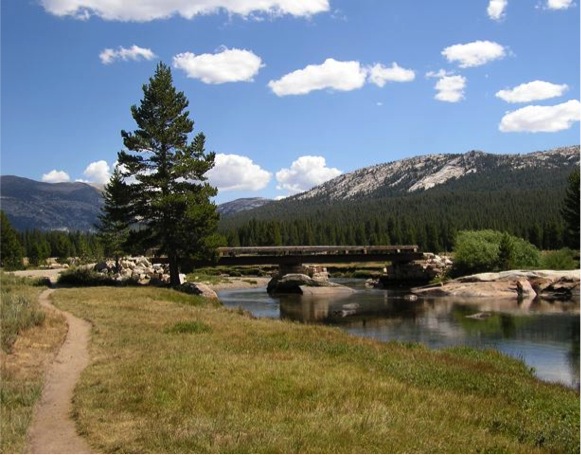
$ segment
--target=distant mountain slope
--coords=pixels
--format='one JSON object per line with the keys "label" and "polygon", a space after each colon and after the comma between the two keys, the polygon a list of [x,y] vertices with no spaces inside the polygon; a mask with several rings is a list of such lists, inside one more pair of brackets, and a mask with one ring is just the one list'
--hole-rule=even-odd
{"label": "distant mountain slope", "polygon": [[58,183],[51,184],[20,177],[7,175],[0,177],[0,206],[7,216],[14,228],[22,231],[32,229],[49,230],[92,231],[102,204],[102,197],[99,190],[87,184],[78,182]]}
{"label": "distant mountain slope", "polygon": [[487,185],[504,186],[508,185],[514,188],[537,187],[544,182],[537,180],[530,180],[530,176],[536,174],[543,181],[551,178],[551,172],[571,168],[579,163],[579,145],[559,148],[544,152],[537,152],[521,155],[500,155],[474,151],[463,154],[444,154],[420,156],[364,168],[337,177],[308,191],[287,200],[325,200],[332,201],[366,199],[398,195],[431,189],[437,186],[458,183],[463,180],[474,189],[475,184],[480,184],[482,189],[487,189]]}
{"label": "distant mountain slope", "polygon": [[429,251],[452,250],[455,231],[466,229],[496,229],[521,237],[544,249],[558,249],[568,240],[560,210],[565,194],[568,176],[579,166],[579,145],[523,155],[498,155],[475,151],[452,155],[427,155],[364,168],[338,177],[301,194],[223,219],[220,228],[232,245],[268,245],[274,237],[268,233],[275,231],[282,244],[417,244]]}
{"label": "distant mountain slope", "polygon": [[224,217],[233,215],[244,211],[251,210],[256,208],[261,207],[273,201],[272,200],[259,197],[254,198],[242,198],[238,199],[218,205],[218,213]]}

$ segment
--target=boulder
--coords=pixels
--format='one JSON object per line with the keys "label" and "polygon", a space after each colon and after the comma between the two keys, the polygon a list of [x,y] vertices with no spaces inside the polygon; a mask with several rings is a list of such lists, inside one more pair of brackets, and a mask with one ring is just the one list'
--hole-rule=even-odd
{"label": "boulder", "polygon": [[515,270],[496,273],[484,273],[458,278],[441,285],[412,288],[412,292],[417,295],[440,297],[452,296],[457,297],[482,297],[532,299],[537,296],[550,299],[570,299],[574,294],[579,294],[580,278],[580,271],[530,271]]}
{"label": "boulder", "polygon": [[328,294],[332,292],[346,292],[351,289],[328,281],[328,274],[324,279],[320,279],[313,278],[305,274],[292,273],[281,276],[276,276],[271,279],[267,286],[267,292],[271,294],[283,293],[287,293],[315,295]]}

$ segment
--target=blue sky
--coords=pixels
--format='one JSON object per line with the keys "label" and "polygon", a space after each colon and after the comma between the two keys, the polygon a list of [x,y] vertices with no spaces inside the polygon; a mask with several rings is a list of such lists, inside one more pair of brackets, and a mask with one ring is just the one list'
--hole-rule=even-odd
{"label": "blue sky", "polygon": [[1,0],[1,172],[50,182],[79,180],[95,183],[105,182],[123,145],[119,131],[136,129],[129,107],[140,103],[143,85],[152,76],[159,60],[171,66],[176,88],[186,94],[196,133],[205,132],[208,150],[217,152],[216,165],[209,178],[219,188],[218,203],[242,197],[285,197],[361,167],[431,153],[462,153],[475,149],[493,153],[525,153],[579,143],[580,97],[579,4],[574,0],[163,0]]}

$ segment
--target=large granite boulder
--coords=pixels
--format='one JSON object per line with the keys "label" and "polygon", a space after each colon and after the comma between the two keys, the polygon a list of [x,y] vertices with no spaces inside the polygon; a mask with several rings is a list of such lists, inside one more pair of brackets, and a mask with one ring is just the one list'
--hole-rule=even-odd
{"label": "large granite boulder", "polygon": [[545,270],[533,271],[512,270],[498,273],[483,273],[459,278],[440,285],[419,287],[411,289],[413,293],[420,296],[461,297],[523,298],[528,299],[539,296],[545,299],[569,299],[574,295],[579,295],[580,279],[580,270],[566,271],[549,271]]}
{"label": "large granite boulder", "polygon": [[320,277],[312,277],[305,274],[296,273],[286,274],[287,275],[273,277],[266,287],[269,294],[292,294],[315,295],[319,295],[339,292],[343,293],[354,292],[352,289],[329,281],[328,276]]}

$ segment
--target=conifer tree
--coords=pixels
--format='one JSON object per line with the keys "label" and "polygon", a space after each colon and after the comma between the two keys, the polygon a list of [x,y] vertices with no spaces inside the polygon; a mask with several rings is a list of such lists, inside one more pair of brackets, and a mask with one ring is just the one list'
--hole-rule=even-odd
{"label": "conifer tree", "polygon": [[118,166],[114,170],[109,181],[105,186],[103,193],[103,204],[99,218],[99,223],[97,227],[99,232],[99,237],[104,247],[106,256],[113,256],[115,259],[115,269],[119,273],[119,259],[127,250],[127,241],[129,237],[130,222],[134,221],[131,204],[132,199],[132,187],[125,182],[122,174]]}
{"label": "conifer tree", "polygon": [[4,212],[0,210],[0,262],[2,266],[9,270],[22,268],[23,252],[23,248],[18,237],[17,233],[12,226]]}
{"label": "conifer tree", "polygon": [[580,172],[577,167],[570,175],[568,179],[568,185],[563,207],[561,213],[567,226],[568,234],[568,243],[571,248],[578,249],[580,244]]}
{"label": "conifer tree", "polygon": [[174,86],[170,68],[159,62],[153,77],[143,87],[143,97],[140,106],[131,106],[131,112],[138,128],[133,132],[121,131],[126,150],[119,152],[118,161],[124,179],[135,178],[132,188],[132,213],[139,221],[140,228],[132,237],[139,240],[144,247],[156,247],[159,253],[167,255],[170,269],[170,285],[179,286],[179,269],[181,260],[196,256],[206,257],[211,254],[212,247],[211,240],[217,228],[218,216],[215,204],[209,199],[217,194],[217,190],[208,183],[205,175],[214,165],[215,154],[205,152],[205,137],[203,133],[198,133],[190,143],[188,137],[193,130],[194,124],[186,110],[189,103],[183,92],[178,92]]}

